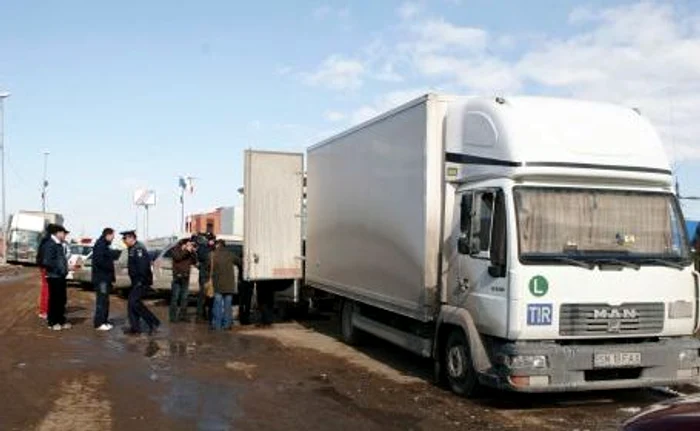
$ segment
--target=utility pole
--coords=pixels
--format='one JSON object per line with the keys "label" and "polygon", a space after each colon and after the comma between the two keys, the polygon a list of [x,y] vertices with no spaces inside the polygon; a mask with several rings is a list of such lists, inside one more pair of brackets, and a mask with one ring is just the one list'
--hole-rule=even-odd
{"label": "utility pole", "polygon": [[41,195],[42,199],[42,212],[46,214],[47,208],[47,196],[48,180],[47,176],[48,162],[48,158],[50,154],[47,150],[43,153],[44,155],[44,168],[43,172],[42,193]]}
{"label": "utility pole", "polygon": [[9,92],[0,92],[0,171],[1,171],[0,175],[2,179],[2,217],[3,247],[1,261],[4,265],[7,261],[6,253],[7,249],[7,232],[8,230],[6,225],[7,221],[6,206],[6,187],[5,164],[4,126],[4,100],[10,96]]}
{"label": "utility pole", "polygon": [[185,194],[188,190],[191,195],[194,190],[193,181],[196,177],[186,176],[180,176],[178,183],[180,190],[181,217],[181,232],[186,234],[186,228],[185,205]]}

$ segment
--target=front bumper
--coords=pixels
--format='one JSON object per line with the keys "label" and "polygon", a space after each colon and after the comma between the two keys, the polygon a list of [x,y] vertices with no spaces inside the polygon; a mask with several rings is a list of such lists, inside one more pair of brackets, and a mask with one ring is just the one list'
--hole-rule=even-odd
{"label": "front bumper", "polygon": [[[563,345],[545,342],[525,343],[508,342],[492,346],[492,356],[494,366],[486,373],[480,375],[480,382],[489,386],[521,392],[546,392],[600,390],[672,385],[697,382],[700,374],[700,359],[697,355],[693,358],[681,361],[680,354],[684,351],[700,351],[700,340],[690,337],[685,337],[648,342],[592,345]],[[594,356],[601,353],[641,353],[641,362],[638,366],[622,367],[595,367]],[[543,368],[514,368],[509,366],[507,358],[518,356],[543,356],[547,357],[547,366]]]}

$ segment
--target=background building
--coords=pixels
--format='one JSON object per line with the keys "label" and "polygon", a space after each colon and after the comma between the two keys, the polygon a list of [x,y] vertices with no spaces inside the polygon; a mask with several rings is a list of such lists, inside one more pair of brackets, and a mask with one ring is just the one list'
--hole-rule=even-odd
{"label": "background building", "polygon": [[212,232],[216,235],[230,235],[243,236],[243,208],[240,206],[231,206],[229,207],[220,207],[208,212],[189,215],[187,218],[186,227],[188,233]]}

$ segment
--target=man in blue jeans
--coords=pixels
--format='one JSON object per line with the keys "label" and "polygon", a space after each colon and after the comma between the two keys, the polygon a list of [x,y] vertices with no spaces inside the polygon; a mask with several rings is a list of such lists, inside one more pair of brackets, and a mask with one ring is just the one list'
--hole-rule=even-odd
{"label": "man in blue jeans", "polygon": [[170,322],[174,323],[179,321],[183,322],[187,322],[187,308],[189,293],[189,282],[191,267],[197,263],[196,249],[194,243],[191,239],[184,239],[179,242],[173,247],[172,256],[172,272],[171,299],[169,311]]}
{"label": "man in blue jeans", "polygon": [[113,241],[115,234],[113,228],[105,228],[93,247],[92,256],[92,282],[96,292],[96,305],[94,319],[94,327],[99,331],[110,331],[113,327],[109,322],[109,298],[115,278],[115,273],[114,254],[110,247]]}

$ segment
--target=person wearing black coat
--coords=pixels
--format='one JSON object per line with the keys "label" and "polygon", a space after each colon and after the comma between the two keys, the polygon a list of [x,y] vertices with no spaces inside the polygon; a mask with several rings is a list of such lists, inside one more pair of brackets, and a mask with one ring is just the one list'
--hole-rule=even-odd
{"label": "person wearing black coat", "polygon": [[109,297],[113,284],[116,280],[114,258],[113,252],[110,247],[114,238],[114,230],[110,228],[105,228],[93,247],[92,256],[92,283],[96,292],[96,303],[94,319],[94,327],[100,331],[107,331],[111,330],[113,326],[108,322],[109,314]]}
{"label": "person wearing black coat", "polygon": [[65,312],[67,299],[66,284],[66,278],[68,274],[68,265],[64,245],[65,237],[68,232],[63,226],[57,225],[52,225],[49,231],[51,238],[44,246],[42,252],[42,265],[45,269],[49,288],[48,326],[54,330],[68,329],[72,326],[66,321]]}
{"label": "person wearing black coat", "polygon": [[128,248],[128,270],[131,281],[131,289],[128,300],[128,315],[130,328],[124,331],[128,335],[136,335],[141,334],[141,320],[143,319],[147,325],[149,334],[154,333],[160,325],[160,321],[146,306],[142,300],[148,289],[153,283],[153,277],[151,267],[151,260],[145,246],[137,240],[136,234],[134,230],[122,232],[123,239]]}

